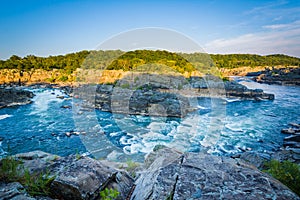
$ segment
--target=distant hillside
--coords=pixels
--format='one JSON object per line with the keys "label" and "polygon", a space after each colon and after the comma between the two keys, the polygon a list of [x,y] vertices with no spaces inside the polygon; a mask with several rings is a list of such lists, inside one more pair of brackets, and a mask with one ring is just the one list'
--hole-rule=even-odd
{"label": "distant hillside", "polygon": [[191,75],[193,71],[197,71],[201,74],[207,74],[207,73],[224,76],[237,75],[244,75],[249,72],[254,71],[259,71],[263,70],[267,67],[278,66],[278,67],[293,66],[300,67],[300,58],[293,57],[285,55],[272,55],[264,56],[249,54],[210,55],[202,53],[175,53],[159,50],[140,50],[125,52],[118,50],[109,50],[105,51],[84,51],[63,55],[44,57],[38,57],[33,55],[29,55],[23,58],[14,55],[6,60],[0,60],[0,83],[6,82],[24,81],[29,83],[32,79],[37,80],[41,77],[40,81],[55,82],[71,82],[75,80],[75,76],[74,72],[79,68],[85,69],[102,70],[102,69],[111,70],[132,71],[139,70],[141,66],[152,67],[151,70],[163,73],[167,70],[172,70],[186,75],[189,74]]}
{"label": "distant hillside", "polygon": [[163,66],[164,65],[169,67],[169,68],[181,73],[194,71],[195,69],[193,65],[182,56],[178,54],[166,51],[162,51],[158,50],[157,51],[147,50],[138,50],[134,51],[126,52],[117,59],[112,62],[107,68],[109,70],[121,70],[128,71],[133,70],[137,67],[142,65],[155,63],[156,64]]}
{"label": "distant hillside", "polygon": [[104,68],[117,70],[122,69],[126,71],[130,70],[139,65],[149,63],[157,63],[169,66],[181,72],[193,70],[196,65],[200,63],[205,66],[214,64],[217,68],[231,68],[244,67],[267,66],[300,66],[300,58],[298,58],[280,54],[263,56],[252,54],[230,54],[224,55],[216,54],[190,53],[192,54],[182,53],[173,53],[166,51],[139,50],[127,52],[126,53],[119,50],[110,50],[106,51],[84,51],[63,55],[44,57],[38,57],[33,55],[29,55],[23,58],[14,55],[6,60],[0,60],[0,69],[17,69],[25,71],[32,69],[42,69],[46,70],[59,69],[63,69],[70,73],[78,68],[83,68],[104,69]]}
{"label": "distant hillside", "polygon": [[252,54],[231,54],[223,55],[218,54],[214,55],[211,55],[211,57],[214,61],[217,67],[220,68],[230,68],[245,67],[266,66],[300,66],[300,58],[293,57],[285,55],[279,54],[263,56]]}

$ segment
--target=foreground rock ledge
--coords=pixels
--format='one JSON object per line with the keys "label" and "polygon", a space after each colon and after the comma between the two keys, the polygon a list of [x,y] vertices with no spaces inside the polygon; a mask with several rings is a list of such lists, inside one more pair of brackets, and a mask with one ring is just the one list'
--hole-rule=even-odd
{"label": "foreground rock ledge", "polygon": [[[288,199],[300,199],[299,197],[278,181],[249,164],[244,163],[242,160],[215,156],[203,153],[181,153],[169,148],[159,148],[148,155],[142,167],[137,173],[138,175],[136,180],[130,177],[127,172],[111,167],[119,165],[112,164],[108,166],[106,161],[100,161],[85,157],[72,156],[64,157],[59,157],[39,151],[16,155],[16,157],[23,160],[25,168],[29,169],[31,173],[40,173],[46,170],[57,176],[51,186],[53,193],[53,198],[64,199],[90,199],[88,200],[100,199],[99,192],[107,187],[116,189],[121,193],[117,199],[123,200],[127,199],[136,200],[160,200],[172,199],[176,200],[197,199]],[[19,197],[23,199],[36,199],[31,197],[22,190],[23,186],[18,183],[13,183],[3,184],[0,184],[0,199],[11,197],[13,191],[15,200]],[[41,199],[51,199],[48,196]]]}
{"label": "foreground rock ledge", "polygon": [[262,172],[253,166],[238,159],[233,159],[225,157],[221,157],[210,155],[203,153],[187,153],[183,154],[171,149],[165,148],[150,154],[145,162],[145,169],[138,178],[135,183],[136,187],[131,198],[132,200],[149,199],[172,199],[176,200],[191,199],[281,199],[300,199],[300,198],[277,180]]}

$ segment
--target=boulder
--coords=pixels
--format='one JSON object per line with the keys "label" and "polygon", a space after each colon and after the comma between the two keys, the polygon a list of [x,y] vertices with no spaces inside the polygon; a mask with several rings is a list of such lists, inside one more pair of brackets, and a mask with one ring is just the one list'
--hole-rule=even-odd
{"label": "boulder", "polygon": [[54,163],[54,162],[60,158],[61,157],[51,154],[42,151],[36,150],[38,151],[32,151],[32,152],[16,154],[15,157],[16,158],[23,161],[22,162],[22,163],[25,169],[26,169],[31,173],[42,173],[51,168],[48,167]]}
{"label": "boulder", "polygon": [[246,163],[239,159],[235,159],[211,155],[204,153],[185,153],[183,154],[167,148],[162,148],[151,154],[147,157],[144,171],[142,171],[139,177],[135,182],[136,186],[133,194],[130,199],[134,200],[145,199],[172,199],[176,200],[187,199],[243,199],[247,196],[247,199],[300,199],[299,197],[278,181],[267,174],[260,171],[255,167]]}
{"label": "boulder", "polygon": [[121,200],[126,198],[130,192],[134,182],[133,178],[125,171],[119,170],[105,164],[105,162],[99,161],[85,156],[73,155],[65,157],[61,157],[40,151],[18,154],[15,157],[23,161],[24,168],[29,170],[30,173],[49,173],[49,176],[56,176],[50,187],[53,197],[60,199],[70,200],[77,199],[82,199],[87,200],[98,199],[100,196],[100,192],[106,188],[112,188],[118,190],[120,194],[117,199]]}
{"label": "boulder", "polygon": [[117,172],[114,170],[90,158],[85,157],[85,158],[73,161],[60,172],[52,183],[51,188],[55,196],[59,198],[70,199],[94,199],[98,196],[100,191],[105,188],[107,182],[109,182],[114,177]]}

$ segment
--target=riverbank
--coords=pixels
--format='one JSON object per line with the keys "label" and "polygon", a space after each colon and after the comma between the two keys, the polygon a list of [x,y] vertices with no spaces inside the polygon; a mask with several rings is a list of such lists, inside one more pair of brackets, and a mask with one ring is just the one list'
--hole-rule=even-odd
{"label": "riverbank", "polygon": [[253,78],[256,82],[268,84],[288,85],[291,85],[300,86],[300,68],[292,67],[284,67],[282,68],[277,68],[279,69],[274,68],[270,69],[265,69],[267,70],[262,71],[258,74],[256,74],[254,78]]}
{"label": "riverbank", "polygon": [[[163,199],[186,199],[192,197],[196,199],[217,199],[221,198],[230,199],[240,199],[246,197],[253,200],[258,198],[263,199],[271,198],[282,199],[300,199],[300,198],[281,183],[270,176],[258,170],[250,164],[240,159],[235,159],[210,155],[205,153],[182,153],[174,149],[157,146],[147,157],[143,164],[129,162],[125,163],[118,163],[96,160],[83,155],[71,155],[67,157],[62,157],[38,151],[14,155],[14,159],[18,160],[32,177],[37,177],[46,173],[48,181],[44,192],[40,192],[41,197],[34,192],[39,191],[39,186],[33,189],[27,184],[7,181],[0,184],[0,198],[20,198],[28,200],[41,199],[63,199],[96,200],[105,195],[116,194],[114,198],[118,200]],[[19,177],[25,172],[21,170]],[[30,191],[35,197],[29,196]],[[7,160],[1,160],[2,165]],[[22,167],[16,166],[16,170]]]}
{"label": "riverbank", "polygon": [[31,99],[32,99],[34,95],[33,92],[28,91],[20,89],[18,89],[14,87],[4,87],[0,85],[0,109],[2,108],[15,106],[20,105],[24,105],[32,103]]}

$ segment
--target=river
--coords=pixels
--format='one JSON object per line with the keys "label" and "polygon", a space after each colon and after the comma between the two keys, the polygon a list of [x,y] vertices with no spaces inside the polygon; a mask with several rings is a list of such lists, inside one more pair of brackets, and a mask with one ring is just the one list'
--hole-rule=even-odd
{"label": "river", "polygon": [[[220,100],[225,109],[221,119],[215,116],[217,112],[213,112],[210,98],[199,98],[198,110],[188,115],[183,119],[175,118],[132,116],[113,114],[96,110],[78,113],[71,108],[61,108],[61,106],[71,106],[77,102],[70,98],[61,99],[56,97],[64,95],[59,89],[28,89],[36,93],[32,104],[27,105],[0,109],[0,137],[4,140],[0,141],[0,156],[36,150],[40,150],[63,156],[71,154],[93,152],[92,156],[99,158],[106,157],[112,160],[117,160],[121,158],[141,160],[144,156],[152,150],[155,145],[160,144],[176,148],[180,151],[188,151],[192,152],[207,151],[212,154],[228,156],[246,150],[250,150],[259,152],[276,151],[282,144],[284,136],[279,130],[287,127],[290,122],[300,122],[300,87],[259,84],[252,81],[248,78],[236,77],[235,80],[251,88],[262,89],[266,92],[275,94],[275,101],[242,101],[235,99],[224,99]],[[72,131],[78,131],[86,133],[79,136],[73,135],[69,137],[64,133]],[[90,137],[93,133],[96,137]]]}

